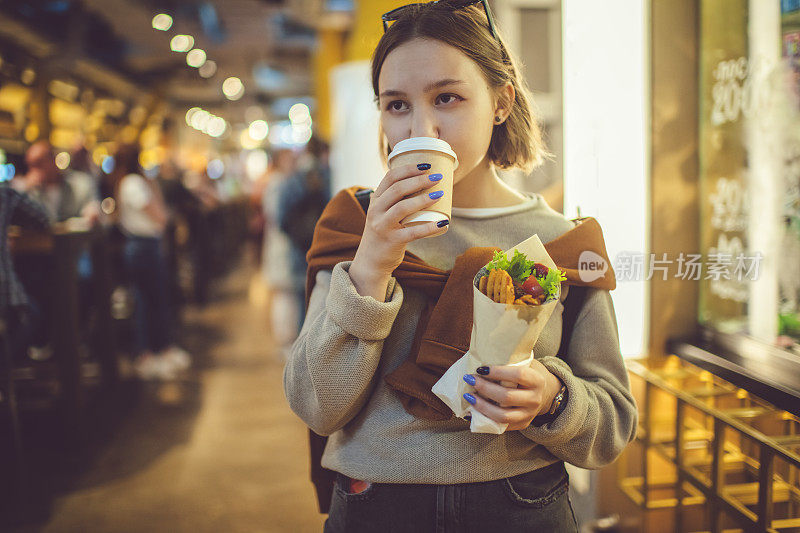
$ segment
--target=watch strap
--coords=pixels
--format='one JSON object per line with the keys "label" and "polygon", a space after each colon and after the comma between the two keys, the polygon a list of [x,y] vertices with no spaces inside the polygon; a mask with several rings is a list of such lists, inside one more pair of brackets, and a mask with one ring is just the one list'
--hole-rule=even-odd
{"label": "watch strap", "polygon": [[539,415],[532,420],[531,424],[535,427],[540,427],[551,422],[557,418],[561,412],[565,409],[568,398],[568,390],[563,383],[561,388],[555,397],[549,411],[547,413]]}

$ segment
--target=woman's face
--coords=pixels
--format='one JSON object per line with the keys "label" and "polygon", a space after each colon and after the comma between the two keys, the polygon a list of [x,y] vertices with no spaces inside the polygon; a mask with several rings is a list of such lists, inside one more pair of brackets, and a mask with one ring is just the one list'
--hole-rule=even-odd
{"label": "woman's face", "polygon": [[454,176],[455,183],[472,171],[486,155],[492,135],[495,106],[493,95],[478,66],[458,49],[437,40],[418,38],[403,44],[390,52],[384,60],[379,77],[379,100],[381,124],[387,137],[390,149],[401,140],[420,136],[440,138],[448,142],[457,154],[459,163]]}

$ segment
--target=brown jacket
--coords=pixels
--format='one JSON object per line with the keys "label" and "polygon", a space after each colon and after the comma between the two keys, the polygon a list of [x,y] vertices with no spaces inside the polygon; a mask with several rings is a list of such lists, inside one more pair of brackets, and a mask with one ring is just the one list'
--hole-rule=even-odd
{"label": "brown jacket", "polygon": [[[396,390],[405,409],[413,415],[432,420],[445,420],[453,416],[450,410],[430,389],[451,365],[468,351],[472,326],[472,281],[478,270],[490,261],[499,248],[473,247],[457,258],[452,271],[444,271],[431,266],[412,253],[406,252],[403,261],[392,274],[405,289],[415,289],[428,295],[428,304],[420,317],[411,351],[406,362],[385,377],[386,384]],[[341,191],[329,202],[316,227],[312,246],[307,255],[306,307],[309,301],[319,270],[332,270],[337,263],[352,260],[359,245],[367,217],[354,194],[362,187],[352,187]],[[544,245],[556,265],[566,273],[566,284],[613,290],[617,284],[607,256],[601,228],[594,218],[577,219],[577,226]],[[320,466],[326,438],[310,432],[312,460],[312,480],[316,486],[321,510],[325,513],[330,498],[334,473]],[[598,254],[610,266],[604,275],[589,283],[583,282],[578,273],[579,254],[587,250]]]}

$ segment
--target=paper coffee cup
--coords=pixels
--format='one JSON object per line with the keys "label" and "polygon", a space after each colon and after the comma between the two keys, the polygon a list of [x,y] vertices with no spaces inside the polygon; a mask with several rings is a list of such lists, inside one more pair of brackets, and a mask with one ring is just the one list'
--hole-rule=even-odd
{"label": "paper coffee cup", "polygon": [[432,187],[425,190],[415,196],[427,195],[432,192],[440,190],[444,192],[443,196],[432,205],[405,218],[401,222],[404,226],[449,220],[451,216],[453,185],[453,171],[459,166],[456,154],[447,142],[441,139],[426,137],[414,137],[398,142],[388,156],[389,168],[410,164],[430,163],[431,167],[426,174],[441,173],[444,177]]}

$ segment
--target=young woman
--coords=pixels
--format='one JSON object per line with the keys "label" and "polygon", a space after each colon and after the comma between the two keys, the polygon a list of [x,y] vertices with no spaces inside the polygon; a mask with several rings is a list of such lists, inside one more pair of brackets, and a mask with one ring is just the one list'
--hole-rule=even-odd
{"label": "young woman", "polygon": [[[411,282],[401,285],[397,269],[410,253],[443,272],[454,268],[455,259],[472,247],[509,248],[536,233],[545,244],[577,227],[546,204],[540,195],[516,191],[499,179],[496,168],[532,168],[547,154],[531,110],[529,93],[511,56],[494,29],[486,2],[437,2],[409,5],[383,16],[391,21],[372,58],[373,87],[379,107],[383,156],[402,139],[420,136],[440,138],[450,143],[460,160],[454,176],[452,222],[445,233],[435,224],[403,228],[398,221],[435,201],[409,195],[438,190],[423,166],[402,166],[388,171],[372,196],[360,241],[352,258],[315,273],[305,325],[292,348],[284,376],[284,388],[291,407],[316,434],[328,436],[321,465],[338,473],[325,531],[578,531],[567,494],[565,461],[586,468],[598,468],[613,461],[635,434],[637,413],[619,347],[615,316],[609,291],[588,286],[564,353],[557,353],[561,342],[563,306],[560,302],[533,349],[536,357],[530,368],[482,367],[464,377],[477,391],[465,399],[487,417],[510,424],[504,435],[471,434],[467,420],[417,416],[387,379],[419,346],[414,339],[429,298]],[[534,421],[548,414],[558,395],[561,408],[545,425]]]}
{"label": "young woman", "polygon": [[134,366],[141,379],[173,379],[178,371],[187,369],[190,365],[190,355],[175,344],[173,321],[171,316],[167,262],[163,238],[169,215],[162,193],[155,182],[144,177],[139,162],[139,148],[133,145],[122,145],[115,155],[115,167],[109,177],[110,187],[116,200],[118,225],[125,236],[123,255],[126,274],[134,289],[136,296],[136,306],[134,324]]}

